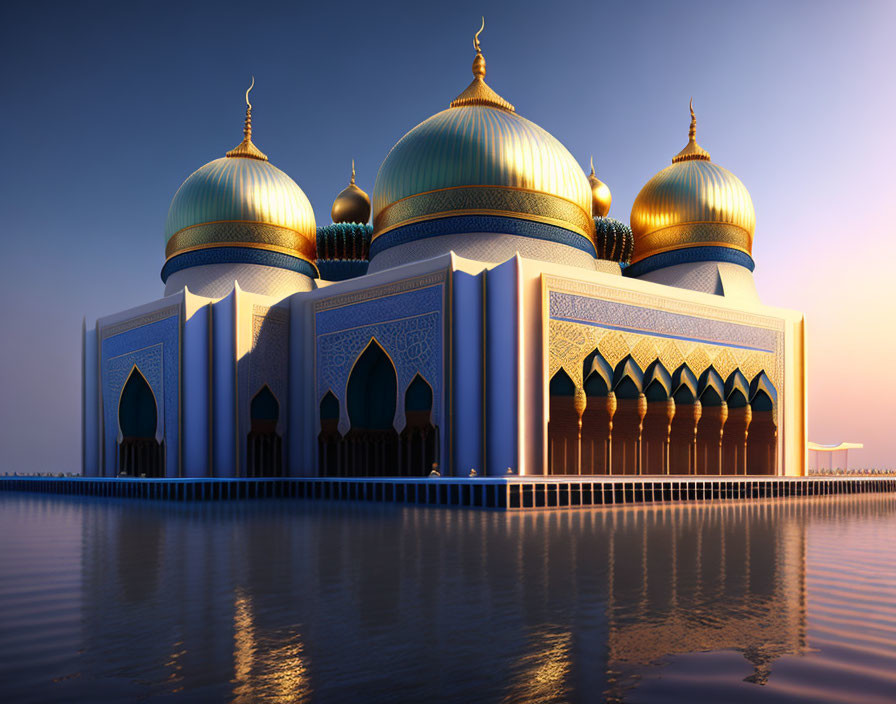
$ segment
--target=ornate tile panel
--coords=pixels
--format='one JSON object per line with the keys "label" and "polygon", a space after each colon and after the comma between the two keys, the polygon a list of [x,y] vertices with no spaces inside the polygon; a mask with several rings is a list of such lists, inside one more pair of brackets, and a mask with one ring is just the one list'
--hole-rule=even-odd
{"label": "ornate tile panel", "polygon": [[[767,327],[769,319],[745,314],[734,314],[730,316],[744,319],[744,324],[719,318],[720,309],[714,309],[714,316],[701,317],[699,309],[711,309],[711,306],[694,305],[691,314],[675,312],[645,305],[636,305],[552,290],[548,292],[550,319],[602,326],[626,332],[653,334],[678,339],[771,352],[776,350],[776,328]],[[754,319],[752,325],[748,321],[749,317]]]}
{"label": "ornate tile panel", "polygon": [[100,329],[101,349],[101,375],[106,467],[111,470],[119,430],[118,421],[118,404],[122,390],[134,366],[143,374],[155,397],[158,415],[157,439],[164,439],[169,450],[177,448],[179,420],[179,306],[173,306],[135,319]]}
{"label": "ornate tile panel", "polygon": [[777,390],[782,389],[784,364],[783,341],[784,322],[780,319],[602,286],[545,276],[543,283],[548,314],[547,366],[549,379],[562,367],[579,387],[583,384],[583,361],[593,350],[598,349],[609,364],[615,365],[630,353],[642,369],[658,358],[670,372],[686,362],[697,377],[712,364],[724,379],[737,368],[750,380],[764,370]]}
{"label": "ornate tile panel", "polygon": [[349,376],[356,360],[373,338],[377,340],[394,364],[398,381],[395,426],[399,432],[404,426],[404,393],[416,374],[420,373],[433,388],[433,422],[439,424],[443,390],[443,347],[445,275],[438,273],[319,301],[315,304],[316,366],[316,404],[331,390],[340,402],[339,432],[346,433],[350,428],[345,401]]}

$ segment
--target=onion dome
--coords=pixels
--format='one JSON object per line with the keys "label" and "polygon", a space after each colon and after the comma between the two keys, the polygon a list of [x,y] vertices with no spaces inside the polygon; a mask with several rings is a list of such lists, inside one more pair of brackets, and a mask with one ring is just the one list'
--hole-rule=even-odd
{"label": "onion dome", "polygon": [[180,186],[172,201],[166,221],[166,261],[161,274],[163,282],[175,272],[191,267],[212,264],[256,264],[277,267],[316,277],[313,261],[315,255],[316,231],[313,210],[305,194],[289,176],[270,163],[267,156],[252,143],[250,88],[246,92],[247,106],[243,141],[224,156],[199,168]]}
{"label": "onion dome", "polygon": [[592,215],[595,217],[603,217],[608,214],[611,204],[612,198],[610,190],[606,184],[596,177],[594,168],[593,157],[590,164],[590,172],[588,179],[591,188],[592,198]]}
{"label": "onion dome", "polygon": [[632,232],[629,226],[613,218],[599,216],[594,218],[595,230],[595,244],[598,259],[612,261],[624,265],[629,264],[634,248],[634,240]]}
{"label": "onion dome", "polygon": [[625,270],[628,276],[639,276],[670,265],[701,261],[732,262],[753,270],[752,245],[755,228],[755,213],[749,192],[735,175],[711,161],[709,153],[696,142],[696,119],[691,102],[691,119],[688,145],[672,159],[672,164],[655,175],[642,189],[636,198],[631,213],[631,227],[635,241],[632,265]]}
{"label": "onion dome", "polygon": [[355,184],[355,167],[353,159],[352,164],[352,173],[349,186],[339,193],[334,202],[331,211],[331,215],[334,223],[367,223],[370,217],[370,200],[368,195]]}
{"label": "onion dome", "polygon": [[564,146],[544,129],[517,114],[513,106],[485,83],[486,65],[479,42],[480,29],[474,37],[473,81],[447,108],[414,127],[390,151],[379,170],[373,193],[374,229],[371,257],[390,247],[435,236],[492,233],[517,235],[567,244],[594,255],[591,187],[580,166]]}
{"label": "onion dome", "polygon": [[355,184],[355,166],[353,161],[350,185],[338,195],[332,209],[333,224],[317,227],[317,259],[315,263],[322,279],[333,281],[339,281],[367,274],[370,246],[373,229],[367,222],[370,214],[370,204],[367,194]]}

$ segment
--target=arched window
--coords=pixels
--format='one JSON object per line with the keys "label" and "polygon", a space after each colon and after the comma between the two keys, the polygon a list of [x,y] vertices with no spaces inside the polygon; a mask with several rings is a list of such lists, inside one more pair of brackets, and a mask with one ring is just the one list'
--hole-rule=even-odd
{"label": "arched window", "polygon": [[740,370],[734,370],[729,376],[725,383],[726,401],[728,409],[728,417],[725,424],[722,447],[722,474],[742,475],[747,473],[746,461],[748,436],[752,418],[752,414],[749,402],[749,384]]}
{"label": "arched window", "polygon": [[346,474],[353,476],[394,476],[398,472],[397,461],[398,437],[393,425],[396,410],[397,378],[394,366],[388,356],[376,340],[372,340],[358,359],[350,375],[347,387],[347,407],[351,428],[346,437],[346,455],[345,460]]}
{"label": "arched window", "polygon": [[777,428],[774,410],[775,406],[776,390],[764,372],[759,372],[750,385],[750,402],[752,417],[747,445],[747,470],[749,474],[772,475],[777,474]]}
{"label": "arched window", "polygon": [[609,471],[610,431],[613,416],[616,409],[615,395],[612,390],[613,369],[596,349],[586,358],[583,370],[584,378],[584,390],[586,397],[586,407],[582,417],[581,448],[581,473],[587,475],[606,475]]}
{"label": "arched window", "polygon": [[671,425],[676,410],[671,396],[672,377],[658,359],[649,365],[645,371],[643,383],[647,409],[643,422],[642,439],[642,474],[669,474],[668,455]]}
{"label": "arched window", "polygon": [[250,404],[250,430],[247,440],[247,459],[245,476],[250,477],[276,477],[283,476],[282,450],[282,438],[275,432],[279,417],[279,403],[268,386],[264,385],[253,398]]}
{"label": "arched window", "polygon": [[722,471],[721,460],[722,436],[728,413],[727,404],[725,400],[723,380],[715,369],[711,366],[702,373],[698,383],[699,397],[702,407],[702,414],[697,433],[697,474],[719,475]]}
{"label": "arched window", "polygon": [[118,448],[118,466],[120,474],[132,476],[164,477],[164,461],[163,444],[156,440],[158,417],[156,401],[150,386],[136,365],[132,370],[123,388],[119,403],[118,416],[121,439]]}
{"label": "arched window", "polygon": [[342,474],[341,451],[342,437],[338,429],[340,410],[339,401],[332,392],[328,391],[321,401],[319,409],[320,415],[320,433],[318,437],[318,450],[319,472],[320,476],[338,476]]}
{"label": "arched window", "polygon": [[614,390],[617,406],[613,419],[612,448],[612,474],[638,474],[641,469],[641,436],[644,418],[646,414],[646,399],[642,392],[643,372],[631,356],[626,356],[614,369]]}
{"label": "arched window", "polygon": [[552,378],[549,385],[548,464],[549,474],[578,474],[578,414],[575,408],[575,385],[569,375],[561,367]]}
{"label": "arched window", "polygon": [[698,398],[698,380],[687,364],[682,364],[675,371],[672,378],[673,399],[675,404],[675,412],[670,429],[669,470],[670,474],[683,475],[691,475],[696,473],[696,435],[702,412],[702,406]]}
{"label": "arched window", "polygon": [[432,387],[417,373],[405,393],[405,412],[406,424],[401,434],[399,446],[400,460],[400,473],[404,476],[426,476],[432,471],[436,456],[436,430],[431,421],[433,398]]}

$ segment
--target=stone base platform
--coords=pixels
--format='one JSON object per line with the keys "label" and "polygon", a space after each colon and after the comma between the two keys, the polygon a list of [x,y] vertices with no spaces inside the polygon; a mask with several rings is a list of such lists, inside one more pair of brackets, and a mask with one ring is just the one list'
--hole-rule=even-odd
{"label": "stone base platform", "polygon": [[640,504],[721,501],[819,496],[827,495],[896,492],[896,478],[885,477],[635,476],[606,476],[439,478],[193,478],[173,479],[0,476],[0,491],[177,501],[249,500],[271,498],[366,501],[447,507],[485,508],[503,510],[531,510],[603,507]]}

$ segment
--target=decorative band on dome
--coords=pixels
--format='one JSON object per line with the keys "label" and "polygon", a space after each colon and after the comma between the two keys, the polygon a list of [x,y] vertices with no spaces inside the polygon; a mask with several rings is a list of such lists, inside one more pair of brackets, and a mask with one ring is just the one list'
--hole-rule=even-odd
{"label": "decorative band on dome", "polygon": [[594,225],[591,216],[576,203],[551,194],[523,189],[500,186],[461,186],[435,190],[407,197],[391,204],[376,214],[374,222],[374,241],[391,230],[403,226],[458,215],[491,215],[509,218],[523,219],[555,226],[575,232],[589,240],[593,239]]}
{"label": "decorative band on dome", "polygon": [[513,235],[550,241],[570,246],[585,252],[594,257],[596,253],[594,245],[590,238],[564,227],[515,217],[476,214],[478,215],[451,215],[400,226],[378,236],[373,241],[370,248],[371,260],[379,253],[392,247],[432,237],[460,234],[487,233]]}
{"label": "decorative band on dome", "polygon": [[740,250],[727,247],[705,246],[689,247],[650,256],[628,266],[623,269],[623,275],[636,278],[660,269],[681,264],[704,262],[723,262],[737,264],[744,267],[752,272],[755,267],[754,261],[749,254]]}
{"label": "decorative band on dome", "polygon": [[220,221],[191,226],[178,231],[168,241],[166,247],[166,259],[191,250],[220,246],[239,246],[266,249],[310,260],[315,258],[315,242],[296,230],[267,223],[238,221]]}
{"label": "decorative band on dome", "polygon": [[164,283],[173,273],[192,267],[216,264],[254,264],[279,268],[303,274],[311,278],[318,278],[319,274],[315,265],[311,262],[296,256],[268,250],[244,246],[234,247],[212,247],[185,252],[168,259],[161,272],[161,278]]}
{"label": "decorative band on dome", "polygon": [[668,227],[645,234],[636,239],[635,249],[632,258],[633,264],[649,257],[689,247],[700,246],[732,249],[741,251],[749,256],[751,252],[752,236],[746,229],[735,225],[713,222],[691,222]]}

